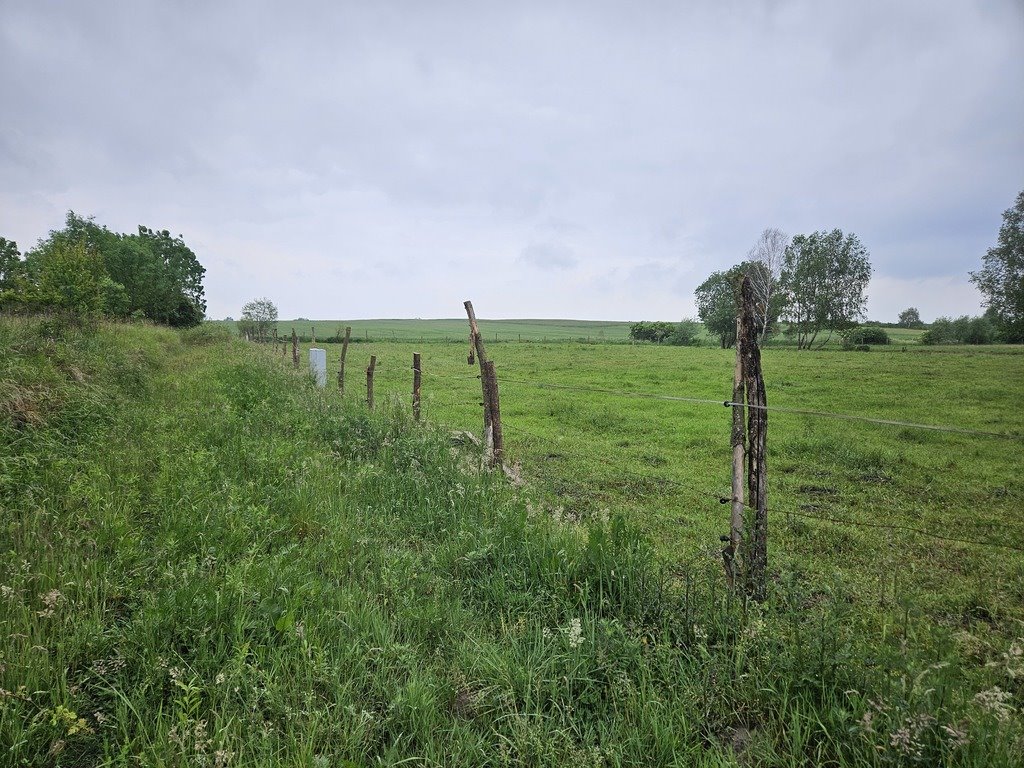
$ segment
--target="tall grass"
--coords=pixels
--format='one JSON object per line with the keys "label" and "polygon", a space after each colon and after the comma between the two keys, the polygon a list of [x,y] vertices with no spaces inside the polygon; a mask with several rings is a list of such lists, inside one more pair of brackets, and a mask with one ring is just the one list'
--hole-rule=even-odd
{"label": "tall grass", "polygon": [[3,364],[0,374],[0,627],[0,763],[14,765],[220,765],[1015,765],[1022,759],[1020,648],[964,648],[953,635],[920,619],[909,604],[892,627],[865,627],[846,607],[843,583],[822,587],[783,572],[765,606],[746,605],[713,580],[658,557],[629,517],[615,508],[570,522],[528,489],[512,488],[439,428],[416,425],[396,401],[368,414],[354,397],[343,403],[257,351],[201,333],[180,336],[153,328],[108,327],[54,339],[45,328],[0,324]]}

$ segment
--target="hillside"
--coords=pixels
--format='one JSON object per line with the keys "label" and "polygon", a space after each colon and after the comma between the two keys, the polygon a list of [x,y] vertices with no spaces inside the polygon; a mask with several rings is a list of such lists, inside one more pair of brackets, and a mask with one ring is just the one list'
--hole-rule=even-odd
{"label": "hillside", "polygon": [[997,633],[969,647],[957,635],[900,605],[868,625],[834,592],[780,579],[766,605],[745,604],[726,593],[719,580],[698,578],[676,562],[662,559],[629,517],[614,509],[582,524],[551,515],[530,488],[513,488],[499,474],[482,471],[473,449],[454,446],[446,429],[414,424],[398,402],[369,414],[358,398],[321,392],[265,351],[231,340],[211,325],[183,332],[141,326],[105,325],[89,335],[30,321],[0,320],[0,622],[0,762],[12,765],[698,765],[1019,765],[1024,756],[1021,644]]}

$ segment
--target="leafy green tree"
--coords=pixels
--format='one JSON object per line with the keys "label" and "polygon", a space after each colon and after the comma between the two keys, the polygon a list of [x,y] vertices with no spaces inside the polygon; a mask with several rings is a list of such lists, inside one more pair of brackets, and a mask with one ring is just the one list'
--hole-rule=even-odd
{"label": "leafy green tree", "polygon": [[37,268],[38,279],[32,289],[31,300],[37,309],[54,310],[61,314],[88,321],[96,318],[103,313],[104,305],[104,284],[105,274],[101,257],[83,242],[71,243],[61,242],[39,254]]}
{"label": "leafy green tree", "polygon": [[26,275],[25,264],[15,242],[0,236],[0,307],[17,304],[24,291]]}
{"label": "leafy green tree", "polygon": [[988,249],[983,259],[982,270],[970,273],[971,279],[984,296],[984,303],[997,324],[1001,339],[1009,343],[1024,343],[1024,190],[1018,194],[1013,206],[1004,212],[996,246]]}
{"label": "leafy green tree", "polygon": [[206,306],[202,282],[205,271],[194,254],[180,238],[171,237],[169,231],[156,231],[140,226],[137,234],[129,235],[117,233],[69,210],[63,229],[52,231],[32,252],[43,252],[62,244],[82,243],[101,256],[106,273],[114,285],[107,285],[108,311],[116,316],[141,315],[156,322],[185,327],[202,323]]}
{"label": "leafy green tree", "polygon": [[786,251],[780,278],[783,292],[786,298],[784,316],[790,323],[787,334],[796,336],[799,349],[809,349],[823,330],[829,330],[828,341],[834,331],[841,331],[852,326],[863,316],[867,298],[864,292],[872,274],[867,250],[854,234],[844,235],[841,230],[836,229],[830,232],[815,232],[809,235],[796,235]]}
{"label": "leafy green tree", "polygon": [[918,309],[913,307],[910,307],[899,314],[897,326],[905,328],[919,328],[923,326]]}
{"label": "leafy green tree", "polygon": [[[758,305],[755,309],[759,340],[763,342],[767,335],[774,331],[782,305],[783,294],[765,263],[760,259],[747,261],[726,270],[713,273],[694,291],[699,317],[712,335],[718,337],[722,349],[729,348],[735,343],[736,321],[740,307],[739,288],[744,275],[751,278]],[[777,230],[765,230],[779,234]]]}
{"label": "leafy green tree", "polygon": [[270,336],[274,324],[278,318],[278,308],[269,298],[263,297],[247,303],[243,306],[239,323],[239,331],[244,334],[248,334],[251,339],[265,342]]}

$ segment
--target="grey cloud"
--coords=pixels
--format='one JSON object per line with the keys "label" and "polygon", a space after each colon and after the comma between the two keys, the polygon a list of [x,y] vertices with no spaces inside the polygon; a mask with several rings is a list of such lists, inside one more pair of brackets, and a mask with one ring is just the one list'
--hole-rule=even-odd
{"label": "grey cloud", "polygon": [[[465,265],[484,260],[507,288],[492,297],[488,315],[558,315],[568,289],[578,316],[680,317],[705,274],[740,261],[764,226],[795,233],[837,227],[857,233],[872,253],[876,276],[927,282],[948,297],[952,314],[976,310],[969,293],[949,289],[946,277],[967,281],[1024,178],[1024,102],[1006,96],[1024,91],[1024,9],[1017,0],[833,4],[802,0],[755,3],[596,3],[438,4],[305,2],[284,10],[271,2],[71,4],[41,0],[0,5],[0,179],[0,234],[29,243],[60,223],[68,206],[127,232],[140,223],[168,228],[210,248],[199,255],[214,276],[227,272],[226,258],[248,265],[247,275],[214,280],[209,289],[212,314],[235,314],[249,295],[275,295],[282,311],[312,317],[346,308],[345,316],[401,316],[414,302],[424,317],[459,313],[458,297],[475,286]],[[353,276],[342,285],[301,283],[273,265],[296,261]],[[560,293],[514,279],[522,263],[547,268]],[[871,316],[895,318],[895,291],[878,291]],[[631,286],[609,305],[602,274]],[[426,295],[416,270],[429,264],[436,283]],[[386,276],[358,265],[397,264]]]}
{"label": "grey cloud", "polygon": [[528,246],[521,251],[518,261],[525,264],[545,270],[566,270],[574,268],[578,263],[573,251],[566,246],[555,243],[536,243]]}

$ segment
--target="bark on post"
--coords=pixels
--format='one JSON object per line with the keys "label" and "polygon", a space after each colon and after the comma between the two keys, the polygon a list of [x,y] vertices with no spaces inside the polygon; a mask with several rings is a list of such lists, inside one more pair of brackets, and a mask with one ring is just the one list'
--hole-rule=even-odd
{"label": "bark on post", "polygon": [[487,396],[486,400],[489,405],[490,425],[490,448],[489,461],[491,466],[501,468],[503,464],[503,436],[500,412],[500,404],[497,379],[493,361],[489,361],[484,364],[485,373],[483,378],[486,383]]}
{"label": "bark on post", "polygon": [[346,327],[343,341],[339,366],[338,381],[339,390],[343,396],[344,393],[345,364],[351,333],[351,327]]}
{"label": "bark on post", "polygon": [[376,356],[372,354],[368,368],[366,370],[367,400],[367,405],[369,410],[373,410],[374,406],[373,380],[376,361]]}
{"label": "bark on post", "polygon": [[292,330],[292,350],[293,366],[298,369],[299,363],[299,359],[298,342],[296,333],[294,327]]}
{"label": "bark on post", "polygon": [[767,427],[766,392],[761,367],[760,351],[757,342],[758,330],[756,299],[750,277],[744,277],[741,288],[742,308],[740,335],[737,343],[741,345],[744,390],[747,407],[747,437],[748,441],[747,460],[748,497],[754,510],[753,525],[750,533],[745,562],[748,590],[755,600],[764,600],[767,594],[767,547],[768,525],[766,448]]}
{"label": "bark on post", "polygon": [[413,380],[412,403],[412,408],[415,421],[419,422],[421,414],[421,357],[420,353],[413,353]]}
{"label": "bark on post", "polygon": [[473,364],[473,352],[479,364],[483,401],[483,433],[486,450],[490,453],[493,447],[491,424],[491,410],[488,387],[486,381],[485,367],[487,359],[482,337],[479,330],[472,302],[468,300],[464,304],[468,316],[471,332],[470,338],[472,346],[471,354],[468,361],[471,366]]}
{"label": "bark on post", "polygon": [[732,447],[732,486],[729,545],[722,551],[727,579],[731,588],[743,583],[743,576],[745,569],[743,542],[744,530],[744,471],[745,437],[743,400],[744,396],[743,361],[740,334],[742,318],[738,316],[736,321],[737,333],[733,394],[731,443]]}

